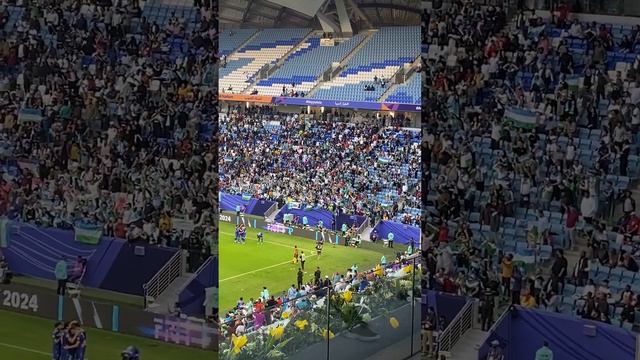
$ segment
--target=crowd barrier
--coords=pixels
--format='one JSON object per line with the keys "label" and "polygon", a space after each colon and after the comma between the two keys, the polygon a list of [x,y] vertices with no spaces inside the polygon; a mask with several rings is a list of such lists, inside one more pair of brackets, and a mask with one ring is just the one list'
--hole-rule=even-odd
{"label": "crowd barrier", "polygon": [[179,291],[178,303],[182,312],[188,315],[202,317],[204,313],[205,305],[204,307],[206,288],[218,287],[218,257],[210,257],[193,275],[192,279]]}
{"label": "crowd barrier", "polygon": [[536,352],[546,340],[556,359],[571,360],[591,359],[596,360],[619,359],[635,359],[637,335],[630,331],[613,325],[587,320],[535,309],[527,309],[515,305],[499,322],[495,324],[491,332],[479,350],[478,355],[478,360],[485,359],[489,351],[491,342],[497,340],[504,351],[506,359],[534,358]]}
{"label": "crowd barrier", "polygon": [[374,230],[377,230],[380,239],[387,239],[389,233],[394,233],[394,239],[393,239],[395,243],[407,244],[411,241],[413,241],[413,246],[417,246],[420,241],[420,230],[418,227],[400,223],[396,222],[383,220],[378,223],[374,228]]}
{"label": "crowd barrier", "polygon": [[312,209],[296,209],[285,206],[275,218],[279,222],[284,222],[284,217],[287,213],[299,218],[298,224],[302,223],[305,216],[308,222],[307,226],[317,226],[321,220],[324,228],[338,231],[342,228],[342,224],[346,224],[350,229],[353,224],[359,229],[363,225],[367,224],[367,217],[358,215],[351,215],[343,213],[337,214],[337,215],[328,210],[316,208]]}
{"label": "crowd barrier", "polygon": [[246,196],[229,194],[224,192],[220,192],[220,208],[225,211],[236,211],[236,207],[238,206],[242,207],[244,213],[260,216],[265,216],[276,203],[273,201],[257,199]]}
{"label": "crowd barrier", "polygon": [[[305,229],[291,226],[287,226],[281,223],[273,222],[268,222],[261,218],[245,216],[247,217],[242,216],[238,217],[233,213],[222,211],[219,216],[219,221],[236,224],[241,223],[244,218],[244,223],[250,228],[262,229],[263,230],[297,236],[318,241],[323,235],[323,234],[312,229]],[[325,231],[324,234],[326,241],[330,236],[332,241],[337,241],[338,243],[342,243],[341,236],[335,232],[329,231]]]}
{"label": "crowd barrier", "polygon": [[[98,244],[88,244],[77,241],[73,231],[50,228],[40,228],[30,224],[8,221],[2,221],[0,228],[4,240],[0,242],[1,252],[6,258],[13,272],[32,277],[54,280],[54,269],[57,262],[65,255],[70,266],[77,256],[81,256],[87,260],[86,274],[82,282],[83,286],[105,289],[135,295],[143,295],[142,285],[154,276],[175,253],[177,249],[141,244],[130,246],[123,240],[102,236]],[[129,271],[135,263],[136,271]]]}

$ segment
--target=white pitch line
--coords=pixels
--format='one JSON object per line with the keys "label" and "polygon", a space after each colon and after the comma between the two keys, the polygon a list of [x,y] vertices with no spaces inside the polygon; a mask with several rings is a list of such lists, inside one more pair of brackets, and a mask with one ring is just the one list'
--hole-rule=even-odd
{"label": "white pitch line", "polygon": [[51,356],[51,353],[39,351],[37,350],[26,348],[18,346],[0,342],[0,346],[11,348],[27,352],[29,352],[46,356]]}
{"label": "white pitch line", "polygon": [[[268,241],[264,241],[262,242],[276,245],[293,249],[295,247],[293,246],[287,245],[276,242]],[[235,234],[227,232],[220,232],[218,233],[229,235],[234,235],[235,237]],[[301,251],[305,251],[312,252],[312,250],[305,249],[299,248]],[[257,244],[257,241],[256,242]]]}
{"label": "white pitch line", "polygon": [[[236,278],[252,274],[261,271],[279,266],[292,263],[291,262],[291,260],[285,262],[258,269],[244,273],[219,280],[219,282],[222,282]],[[306,256],[306,258],[316,257],[316,254],[311,254],[313,255]]]}

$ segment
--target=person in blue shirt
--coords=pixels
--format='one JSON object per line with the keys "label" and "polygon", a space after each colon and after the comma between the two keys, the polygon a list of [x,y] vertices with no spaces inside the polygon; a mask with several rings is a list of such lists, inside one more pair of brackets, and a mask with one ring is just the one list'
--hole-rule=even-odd
{"label": "person in blue shirt", "polygon": [[62,360],[76,360],[78,352],[80,345],[80,340],[78,332],[77,322],[73,321],[69,325],[65,337],[65,343],[64,348],[66,351],[66,359],[64,356]]}
{"label": "person in blue shirt", "polygon": [[86,333],[83,328],[78,328],[78,339],[80,344],[78,348],[75,360],[84,360],[85,358],[87,344],[87,340]]}
{"label": "person in blue shirt", "polygon": [[234,242],[236,243],[240,243],[240,226],[238,225],[236,225],[235,232],[235,238]]}
{"label": "person in blue shirt", "polygon": [[61,360],[68,360],[69,356],[68,351],[66,347],[68,343],[68,335],[70,330],[70,326],[69,322],[65,322],[63,325],[62,332],[61,336],[62,336],[61,340],[60,357]]}
{"label": "person in blue shirt", "polygon": [[388,244],[389,248],[393,248],[393,246],[394,234],[391,232],[389,232],[387,237],[388,241]]}
{"label": "person in blue shirt", "polygon": [[295,299],[297,295],[298,292],[295,286],[295,285],[292,284],[290,288],[288,289],[287,296],[289,300]]}
{"label": "person in blue shirt", "polygon": [[62,355],[63,344],[64,332],[64,324],[61,322],[56,322],[54,328],[52,335],[53,342],[52,351],[52,360],[63,360]]}
{"label": "person in blue shirt", "polygon": [[257,237],[257,241],[258,243],[262,243],[264,242],[263,238],[263,234],[262,232],[258,232]]}
{"label": "person in blue shirt", "polygon": [[241,238],[241,242],[244,243],[246,242],[246,229],[244,225],[242,225],[240,231]]}
{"label": "person in blue shirt", "polygon": [[128,346],[121,354],[122,360],[139,360],[140,358],[139,351],[136,347],[132,346]]}

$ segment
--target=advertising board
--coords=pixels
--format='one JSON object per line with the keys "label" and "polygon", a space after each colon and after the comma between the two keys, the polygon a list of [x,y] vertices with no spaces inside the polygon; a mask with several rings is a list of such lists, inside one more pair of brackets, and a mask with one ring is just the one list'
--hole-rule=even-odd
{"label": "advertising board", "polygon": [[154,314],[134,307],[96,302],[90,300],[57,295],[54,290],[19,284],[0,284],[0,309],[36,316],[57,321],[65,321],[76,320],[85,326],[149,338],[168,343],[211,350],[217,350],[217,339],[218,329],[203,321],[191,318],[184,319],[171,316]]}

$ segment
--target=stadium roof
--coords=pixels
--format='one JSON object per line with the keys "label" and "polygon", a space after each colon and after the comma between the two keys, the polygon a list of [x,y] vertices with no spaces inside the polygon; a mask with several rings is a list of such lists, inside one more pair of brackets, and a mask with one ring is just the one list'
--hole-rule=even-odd
{"label": "stadium roof", "polygon": [[320,28],[319,16],[339,23],[336,1],[344,1],[348,15],[354,28],[363,29],[396,25],[419,25],[421,13],[421,0],[307,0],[303,1],[295,0],[219,0],[219,17],[222,28],[255,27],[259,28],[278,27],[305,27]]}

